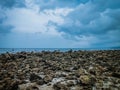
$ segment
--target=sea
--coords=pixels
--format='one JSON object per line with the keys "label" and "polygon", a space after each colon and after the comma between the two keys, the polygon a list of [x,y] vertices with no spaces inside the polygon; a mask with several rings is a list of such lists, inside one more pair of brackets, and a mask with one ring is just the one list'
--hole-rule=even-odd
{"label": "sea", "polygon": [[75,51],[82,50],[90,51],[91,50],[120,50],[120,47],[116,47],[114,48],[0,48],[0,54],[8,52],[10,53],[23,52],[21,51],[32,52],[32,51],[35,52],[48,51],[53,51],[57,50],[58,51],[65,52],[71,50]]}

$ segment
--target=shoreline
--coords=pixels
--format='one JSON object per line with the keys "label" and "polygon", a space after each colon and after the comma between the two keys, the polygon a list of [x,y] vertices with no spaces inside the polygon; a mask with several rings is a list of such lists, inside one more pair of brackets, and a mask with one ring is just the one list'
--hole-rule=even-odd
{"label": "shoreline", "polygon": [[0,54],[0,77],[0,90],[100,90],[104,89],[113,90],[119,90],[120,88],[120,50],[81,50],[77,51],[71,50],[63,52],[56,50],[57,51],[53,51],[29,52],[25,52],[25,51],[13,53],[8,53],[10,52]]}
{"label": "shoreline", "polygon": [[120,50],[120,48],[0,48],[0,54],[8,52],[10,53],[14,53],[14,54],[18,52],[33,52],[31,51],[36,52],[48,51],[52,52],[55,51],[66,52],[71,50],[74,51],[99,51],[103,50],[101,51],[108,50]]}

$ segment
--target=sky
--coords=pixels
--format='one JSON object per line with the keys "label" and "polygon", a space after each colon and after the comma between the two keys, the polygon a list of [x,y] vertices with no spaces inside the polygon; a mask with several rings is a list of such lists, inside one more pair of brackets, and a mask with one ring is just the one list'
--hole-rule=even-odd
{"label": "sky", "polygon": [[89,48],[116,47],[120,47],[120,0],[0,0],[0,48]]}

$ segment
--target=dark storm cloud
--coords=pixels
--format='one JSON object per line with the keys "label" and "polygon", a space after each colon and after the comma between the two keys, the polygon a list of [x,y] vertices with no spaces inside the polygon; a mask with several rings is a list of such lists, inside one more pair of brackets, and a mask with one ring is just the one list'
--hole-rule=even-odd
{"label": "dark storm cloud", "polygon": [[[116,31],[114,30],[120,31],[120,6],[118,6],[118,3],[120,3],[120,1],[118,0],[112,2],[112,0],[108,0],[108,2],[103,0],[98,0],[98,2],[94,0],[93,1],[88,3],[84,4],[81,5],[81,4],[76,8],[75,9],[75,10],[65,17],[65,23],[63,25],[59,26],[58,30],[61,31],[65,32],[72,35],[77,35],[77,36],[81,35],[85,35],[94,34],[94,35],[99,34],[97,35],[101,34],[105,34],[109,32],[110,31]],[[105,7],[104,5],[105,3]]]}
{"label": "dark storm cloud", "polygon": [[[58,26],[57,30],[60,32],[64,32],[68,37],[70,39],[74,39],[76,36],[80,38],[83,38],[84,35],[86,37],[93,36],[96,38],[98,40],[91,45],[101,47],[108,46],[120,46],[120,37],[119,39],[120,31],[120,0],[114,0],[116,1],[110,0],[106,0],[108,1],[102,0],[90,0],[86,3],[82,4],[81,3],[74,8],[74,10],[65,17],[64,16],[65,20],[64,24]],[[89,42],[91,42],[90,40]]]}
{"label": "dark storm cloud", "polygon": [[103,0],[92,0],[92,3],[96,5],[98,8],[96,9],[103,10],[107,8],[114,9],[120,8],[120,0],[114,0],[116,1],[110,0],[105,1]]}

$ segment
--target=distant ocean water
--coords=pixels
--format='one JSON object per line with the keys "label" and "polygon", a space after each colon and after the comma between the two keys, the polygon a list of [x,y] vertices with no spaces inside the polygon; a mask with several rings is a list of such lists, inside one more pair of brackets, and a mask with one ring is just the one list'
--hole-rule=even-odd
{"label": "distant ocean water", "polygon": [[51,51],[58,50],[62,52],[68,51],[72,49],[73,51],[84,50],[120,50],[120,47],[116,47],[118,48],[0,48],[0,55],[2,53],[11,52],[9,53],[14,53],[23,51],[30,52],[34,51],[35,52],[47,51]]}

